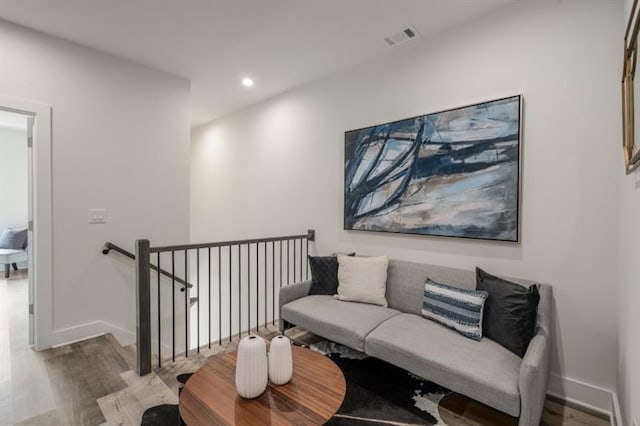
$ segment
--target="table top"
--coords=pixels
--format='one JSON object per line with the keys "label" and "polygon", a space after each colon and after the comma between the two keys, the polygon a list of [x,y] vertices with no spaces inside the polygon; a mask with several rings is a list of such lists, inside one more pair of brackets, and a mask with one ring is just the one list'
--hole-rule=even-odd
{"label": "table top", "polygon": [[222,424],[253,425],[267,424],[274,425],[280,424],[313,425],[323,424],[333,416],[342,403],[346,390],[345,378],[338,366],[327,357],[307,349],[293,346],[293,376],[289,383],[279,386],[269,383],[264,394],[255,399],[244,399],[237,394],[235,387],[235,370],[237,351],[213,357],[210,362],[197,371],[187,382],[180,396],[180,413],[187,426]]}

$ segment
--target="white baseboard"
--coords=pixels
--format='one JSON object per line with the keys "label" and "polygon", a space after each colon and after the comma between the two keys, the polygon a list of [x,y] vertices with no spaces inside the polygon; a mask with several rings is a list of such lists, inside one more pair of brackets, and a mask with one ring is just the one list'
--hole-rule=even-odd
{"label": "white baseboard", "polygon": [[59,346],[101,335],[111,333],[122,346],[126,346],[135,343],[136,339],[134,333],[117,326],[103,321],[97,321],[67,328],[54,330],[50,340],[51,346]]}
{"label": "white baseboard", "polygon": [[[54,330],[49,347],[56,347],[65,345],[88,339],[109,333],[113,335],[120,345],[124,347],[136,343],[136,337],[135,333],[101,320],[93,322],[63,329]],[[162,346],[163,355],[171,353],[172,347],[164,342]],[[154,355],[157,348],[158,342],[156,337],[151,339],[152,348]]]}
{"label": "white baseboard", "polygon": [[614,394],[612,391],[574,379],[565,376],[561,376],[556,373],[551,373],[549,383],[548,394],[552,396],[584,409],[601,415],[608,419],[612,414],[612,402]]}
{"label": "white baseboard", "polygon": [[611,424],[614,426],[624,426],[622,419],[622,414],[620,408],[618,397],[616,392],[612,392],[612,401]]}

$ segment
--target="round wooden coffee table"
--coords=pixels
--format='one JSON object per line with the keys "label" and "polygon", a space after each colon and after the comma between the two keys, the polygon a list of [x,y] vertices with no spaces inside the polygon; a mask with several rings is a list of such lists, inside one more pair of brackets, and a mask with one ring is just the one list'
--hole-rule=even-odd
{"label": "round wooden coffee table", "polygon": [[256,399],[248,400],[237,395],[235,387],[235,370],[237,351],[213,357],[210,362],[196,372],[187,382],[181,394],[179,404],[180,413],[187,426],[210,425],[251,425],[272,424],[318,425],[324,423],[332,417],[339,408],[345,396],[346,386],[345,378],[338,366],[330,359],[308,349],[293,347],[293,376],[290,382],[281,386],[269,384],[265,393]]}

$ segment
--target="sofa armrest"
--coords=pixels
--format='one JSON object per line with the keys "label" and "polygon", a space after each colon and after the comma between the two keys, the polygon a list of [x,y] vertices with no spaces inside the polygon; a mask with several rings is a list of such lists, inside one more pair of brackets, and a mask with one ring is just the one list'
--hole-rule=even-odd
{"label": "sofa armrest", "polygon": [[538,333],[531,341],[523,359],[520,369],[519,376],[519,384],[521,403],[519,426],[538,426],[540,423],[545,402],[549,378],[549,339],[546,334]]}
{"label": "sofa armrest", "polygon": [[538,310],[538,325],[536,334],[531,341],[523,358],[519,374],[519,385],[521,404],[519,426],[539,426],[545,402],[549,379],[550,369],[549,365],[551,344],[550,339],[550,332],[552,320],[552,308],[553,302],[551,286],[543,285],[539,287],[540,299]]}
{"label": "sofa armrest", "polygon": [[286,304],[306,296],[308,295],[311,287],[311,280],[307,280],[305,281],[281,287],[279,293],[279,307],[280,329],[282,331],[284,331],[282,313],[282,307]]}

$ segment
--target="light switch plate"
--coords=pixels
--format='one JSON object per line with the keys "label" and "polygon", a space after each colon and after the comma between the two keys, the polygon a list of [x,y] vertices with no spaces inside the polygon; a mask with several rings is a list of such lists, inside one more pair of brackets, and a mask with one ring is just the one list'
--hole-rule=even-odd
{"label": "light switch plate", "polygon": [[107,223],[107,216],[106,209],[88,209],[88,222],[91,224],[102,224]]}

